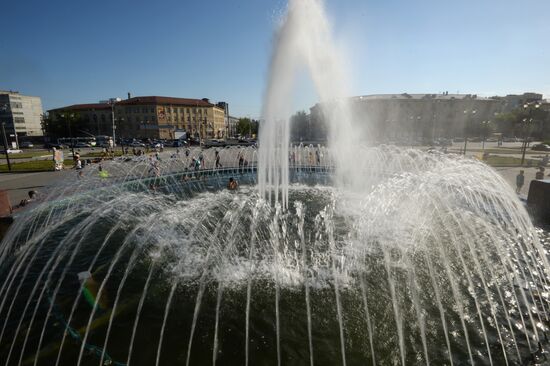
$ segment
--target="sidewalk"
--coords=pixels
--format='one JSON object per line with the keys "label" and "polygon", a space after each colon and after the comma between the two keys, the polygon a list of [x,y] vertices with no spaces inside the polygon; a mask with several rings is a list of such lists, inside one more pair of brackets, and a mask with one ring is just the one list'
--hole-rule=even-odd
{"label": "sidewalk", "polygon": [[[531,181],[535,179],[535,175],[538,170],[538,167],[507,167],[503,168],[494,168],[499,174],[505,178],[505,179],[515,191],[516,187],[516,177],[520,170],[524,170],[525,179],[525,183],[520,192],[521,196],[527,196],[529,188]],[[546,172],[548,174],[548,168]]]}
{"label": "sidewalk", "polygon": [[59,180],[66,178],[72,172],[74,171],[69,170],[63,171],[54,172],[54,171],[30,173],[6,173],[0,174],[0,190],[7,190],[12,206],[18,205],[20,201],[28,197],[28,191],[33,190],[37,190],[39,193],[42,188]]}

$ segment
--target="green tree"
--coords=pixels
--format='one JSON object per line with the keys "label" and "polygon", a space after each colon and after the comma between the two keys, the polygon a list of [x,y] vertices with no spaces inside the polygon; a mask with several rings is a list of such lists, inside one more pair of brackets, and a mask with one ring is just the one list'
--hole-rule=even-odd
{"label": "green tree", "polygon": [[291,140],[296,141],[307,140],[311,139],[310,116],[304,111],[299,111],[291,117],[290,122],[290,128]]}
{"label": "green tree", "polygon": [[241,137],[246,136],[251,137],[254,135],[258,136],[257,135],[259,130],[259,121],[248,118],[240,118],[237,125],[237,132]]}
{"label": "green tree", "polygon": [[237,132],[240,136],[244,136],[249,135],[253,132],[251,132],[252,126],[252,120],[249,118],[240,118],[237,125]]}

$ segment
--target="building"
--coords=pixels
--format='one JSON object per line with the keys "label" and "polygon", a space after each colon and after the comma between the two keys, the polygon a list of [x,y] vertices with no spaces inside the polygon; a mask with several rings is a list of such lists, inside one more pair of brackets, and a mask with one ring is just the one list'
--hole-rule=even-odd
{"label": "building", "polygon": [[239,118],[232,116],[228,116],[228,137],[233,137],[237,136],[237,127],[239,122]]}
{"label": "building", "polygon": [[47,127],[47,132],[50,137],[64,137],[112,135],[112,108],[110,104],[106,103],[91,103],[89,104],[77,104],[50,110],[48,112],[49,125]]}
{"label": "building", "polygon": [[210,102],[207,98],[201,99],[193,99],[157,96],[142,96],[126,99],[115,104],[115,115],[117,127],[117,136],[123,137],[175,139],[177,132],[185,131],[189,137],[198,139],[211,138],[224,138],[226,134],[224,109]]}
{"label": "building", "polygon": [[23,95],[16,91],[4,91],[0,90],[0,123],[5,123],[6,134],[11,135],[17,134],[18,137],[29,136],[43,136],[42,119],[43,112],[41,99],[40,97]]}
{"label": "building", "polygon": [[[470,94],[450,94],[446,92],[439,94],[390,94],[358,96],[349,99],[351,114],[359,133],[372,140],[393,142],[422,141],[444,138],[464,137],[468,128],[490,122],[494,122],[500,114],[516,108],[524,103],[542,99],[542,95],[534,93],[526,93],[522,95],[510,95],[503,97],[481,97]],[[327,105],[318,104],[311,108],[311,118],[313,125],[320,126],[326,118],[327,109],[323,108]]]}
{"label": "building", "polygon": [[[198,139],[211,138],[225,138],[227,134],[224,108],[211,103],[208,99],[195,99],[155,96],[143,96],[133,97],[129,95],[128,99],[123,100],[115,99],[108,103],[80,104],[49,110],[49,118],[54,126],[59,129],[59,124],[63,123],[68,126],[72,126],[69,132],[66,128],[61,135],[68,136],[66,132],[75,134],[112,135],[113,125],[112,115],[114,116],[117,138],[175,139],[187,131],[187,136]],[[60,133],[54,133],[59,137]]]}

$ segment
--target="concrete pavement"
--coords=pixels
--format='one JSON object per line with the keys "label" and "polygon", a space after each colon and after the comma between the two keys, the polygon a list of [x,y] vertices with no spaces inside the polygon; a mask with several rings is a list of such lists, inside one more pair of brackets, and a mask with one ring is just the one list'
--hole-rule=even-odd
{"label": "concrete pavement", "polygon": [[28,197],[28,191],[33,190],[40,192],[41,189],[48,185],[53,184],[57,181],[64,179],[71,173],[74,175],[74,170],[56,171],[29,173],[4,173],[0,174],[0,190],[7,190],[12,206],[17,205],[23,199]]}

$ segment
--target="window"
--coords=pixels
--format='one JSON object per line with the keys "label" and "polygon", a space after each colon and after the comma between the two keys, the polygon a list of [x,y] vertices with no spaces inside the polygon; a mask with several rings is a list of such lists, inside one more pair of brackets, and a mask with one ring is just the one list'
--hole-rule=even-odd
{"label": "window", "polygon": [[103,113],[101,116],[101,122],[105,123],[106,121],[105,115]]}
{"label": "window", "polygon": [[23,117],[15,117],[14,119],[14,123],[25,123],[25,121]]}

